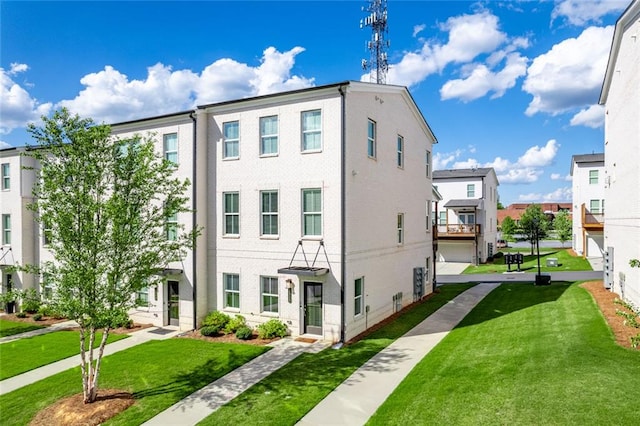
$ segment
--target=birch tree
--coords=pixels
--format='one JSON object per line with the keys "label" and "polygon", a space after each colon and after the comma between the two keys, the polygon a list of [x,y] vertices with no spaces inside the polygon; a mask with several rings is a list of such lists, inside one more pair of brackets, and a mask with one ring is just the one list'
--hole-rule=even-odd
{"label": "birch tree", "polygon": [[[160,284],[159,271],[170,262],[181,260],[194,243],[199,230],[185,230],[184,226],[172,224],[168,230],[166,218],[188,211],[186,192],[190,184],[175,177],[173,165],[154,151],[154,143],[150,135],[121,140],[112,136],[109,125],[100,125],[61,109],[50,118],[43,117],[43,126],[30,125],[28,130],[37,143],[26,154],[38,159],[39,168],[33,192],[34,201],[30,206],[40,223],[46,224],[50,249],[56,261],[43,265],[30,265],[33,272],[47,275],[55,288],[52,304],[56,311],[79,324],[82,385],[85,404],[95,402],[97,395],[101,363],[109,331],[118,326],[136,304],[136,293],[146,287]],[[93,349],[98,330],[103,331],[99,345]]]}

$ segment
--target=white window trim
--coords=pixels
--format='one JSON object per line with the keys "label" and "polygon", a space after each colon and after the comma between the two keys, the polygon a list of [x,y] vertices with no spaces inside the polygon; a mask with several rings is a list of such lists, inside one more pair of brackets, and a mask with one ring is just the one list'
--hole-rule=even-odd
{"label": "white window trim", "polygon": [[[223,292],[223,306],[225,310],[235,311],[239,311],[241,303],[240,298],[240,275],[236,273],[223,273],[223,284],[222,288]],[[231,306],[227,305],[227,293],[238,293],[238,307]],[[227,289],[227,277],[232,276],[237,277],[238,283],[238,290],[231,290]]]}
{"label": "white window trim", "polygon": [[[301,144],[300,148],[302,153],[317,153],[322,151],[323,145],[323,128],[322,124],[323,116],[321,109],[314,109],[310,110],[301,111],[300,116],[301,123],[300,127],[301,133]],[[304,115],[307,113],[312,113],[315,112],[320,112],[320,129],[306,130],[304,128]],[[310,133],[315,133],[317,132],[320,136],[320,146],[317,148],[305,149],[305,134]]]}
{"label": "white window trim", "polygon": [[[223,237],[230,238],[238,238],[240,235],[240,195],[239,191],[227,191],[222,193],[222,207],[223,211],[222,218],[223,221],[222,226],[222,233]],[[227,204],[226,196],[232,194],[237,195],[238,207],[238,212],[227,212]],[[233,216],[237,217],[237,221],[238,223],[237,228],[237,233],[227,233],[226,225],[228,216]]]}
{"label": "white window trim", "polygon": [[[368,119],[367,126],[367,154],[368,158],[375,159],[377,158],[377,122],[371,119]],[[371,123],[373,126],[373,133],[372,137],[369,133],[370,125]],[[370,152],[370,148],[372,148],[372,153]]]}
{"label": "white window trim", "polygon": [[397,135],[396,152],[396,164],[398,168],[403,169],[404,169],[404,149],[405,151],[404,137],[400,135]]}
{"label": "white window trim", "polygon": [[[280,221],[279,223],[280,215],[279,213],[280,209],[280,199],[278,190],[263,190],[259,192],[260,201],[259,199],[260,209],[260,237],[264,239],[278,239],[280,234]],[[276,208],[276,212],[265,212],[263,204],[263,193],[275,193],[277,198]],[[275,216],[277,224],[277,233],[273,234],[266,234],[264,231],[264,216]]]}
{"label": "white window trim", "polygon": [[475,184],[471,183],[473,184],[467,184],[467,198],[474,198],[475,196]]}
{"label": "white window trim", "polygon": [[[260,134],[259,139],[260,137],[259,144],[259,157],[275,157],[279,155],[279,141],[280,143],[279,134],[279,119],[278,115],[271,115],[269,116],[264,116],[259,118],[259,130]],[[265,119],[269,119],[274,117],[276,120],[276,125],[277,129],[275,134],[262,134],[262,121]],[[265,153],[263,150],[264,145],[263,144],[263,138],[270,138],[275,136],[276,140],[276,148],[275,152],[271,153]]]}
{"label": "white window trim", "polygon": [[[364,276],[354,279],[354,317],[356,318],[361,317],[365,313],[364,298],[364,291],[365,283]],[[358,296],[355,292],[356,287],[355,282],[360,280],[361,284],[360,288],[361,292]],[[360,307],[360,312],[356,314],[356,303],[358,303]]]}
{"label": "white window trim", "polygon": [[[262,315],[273,316],[278,316],[280,311],[280,297],[278,292],[278,277],[274,276],[260,276],[260,307]],[[277,301],[277,311],[266,311],[264,305],[264,296],[276,297]],[[276,284],[276,293],[265,293],[263,285],[264,279],[275,280]]]}
{"label": "white window trim", "polygon": [[[323,216],[323,193],[322,188],[318,187],[319,188],[303,188],[301,191],[301,198],[302,227],[301,231],[303,239],[321,239],[324,231]],[[306,191],[320,191],[320,211],[314,211],[306,212],[304,204],[304,196]],[[320,219],[320,234],[306,234],[305,223],[306,223],[305,218],[309,215],[319,215]]]}
{"label": "white window trim", "polygon": [[1,181],[0,183],[2,192],[3,191],[9,191],[11,188],[11,168],[10,163],[3,163],[0,165],[0,169],[1,177],[0,176]]}
{"label": "white window trim", "polygon": [[[177,132],[173,132],[171,133],[163,134],[163,146],[164,158],[168,161],[169,161],[176,166],[178,166],[179,162],[179,158],[178,147],[179,145],[178,136]],[[167,138],[168,136],[172,136],[175,135],[175,137],[176,145],[175,150],[168,150],[167,147]],[[167,158],[169,154],[175,153],[176,160],[174,161]]]}
{"label": "white window trim", "polygon": [[[2,229],[2,245],[9,246],[11,245],[12,230],[11,215],[9,214],[2,214],[0,218],[1,222],[0,225]],[[6,227],[7,223],[7,217],[8,219],[8,227]]]}
{"label": "white window trim", "polygon": [[[238,160],[240,157],[240,141],[241,137],[240,132],[240,124],[239,120],[232,120],[223,123],[222,136],[222,157],[221,155],[223,161],[234,160]],[[233,123],[237,123],[238,127],[238,135],[237,139],[227,139],[225,136],[225,125]],[[237,142],[238,151],[236,156],[226,156],[226,146],[227,142]]]}
{"label": "white window trim", "polygon": [[398,245],[403,245],[405,241],[405,237],[404,232],[405,230],[404,213],[398,213],[397,216],[397,241],[396,241]]}

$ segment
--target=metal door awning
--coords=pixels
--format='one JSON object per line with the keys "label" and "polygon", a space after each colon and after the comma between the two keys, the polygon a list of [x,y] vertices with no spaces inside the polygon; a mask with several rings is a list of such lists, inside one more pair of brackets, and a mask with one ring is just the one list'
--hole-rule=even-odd
{"label": "metal door awning", "polygon": [[[303,276],[313,276],[315,277],[325,275],[330,271],[330,268],[324,267],[317,267],[315,264],[321,248],[322,247],[328,266],[329,262],[323,240],[320,240],[313,262],[309,264],[303,245],[302,240],[299,240],[291,260],[287,267],[279,268],[277,272],[283,274],[287,274]],[[298,248],[300,248],[304,259],[305,265],[299,266],[294,266],[293,263],[297,254]]]}

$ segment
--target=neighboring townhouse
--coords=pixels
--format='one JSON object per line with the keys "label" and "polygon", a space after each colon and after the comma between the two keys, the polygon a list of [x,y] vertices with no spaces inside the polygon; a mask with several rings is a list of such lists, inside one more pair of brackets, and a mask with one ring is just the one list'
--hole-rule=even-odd
{"label": "neighboring townhouse", "polygon": [[198,108],[198,136],[207,138],[209,168],[207,206],[211,208],[206,225],[209,232],[207,265],[210,286],[216,290],[214,307],[223,312],[242,315],[253,325],[276,317],[286,323],[294,335],[314,335],[330,341],[349,340],[431,290],[432,234],[429,218],[431,201],[431,150],[436,138],[405,87],[356,82],[343,83],[204,106]]}
{"label": "neighboring townhouse", "polygon": [[573,250],[584,257],[599,257],[603,256],[604,234],[604,216],[605,210],[604,187],[604,154],[599,153],[595,154],[573,155],[571,166],[573,211],[572,209],[573,232]]}
{"label": "neighboring townhouse", "polygon": [[[195,212],[167,219],[167,238],[171,238],[171,226],[204,227],[196,248],[180,262],[162,266],[165,284],[142,291],[134,296],[146,303],[130,314],[135,321],[163,325],[176,325],[183,330],[195,329],[207,313],[216,309],[232,315],[242,315],[253,327],[274,317],[286,323],[293,335],[308,335],[331,341],[347,341],[433,290],[433,254],[431,152],[436,138],[405,87],[348,81],[325,86],[200,106],[195,110],[115,124],[111,126],[114,136],[151,135],[165,158],[176,163],[176,176],[190,179],[189,205]],[[35,241],[26,233],[35,226],[18,218],[24,239]],[[45,243],[39,240],[32,243],[35,252],[47,253]]]}
{"label": "neighboring townhouse", "polygon": [[438,170],[433,172],[433,183],[443,198],[438,207],[436,214],[438,228],[438,260],[449,262],[466,262],[476,264],[486,262],[487,258],[495,253],[497,237],[497,220],[498,180],[493,168],[473,168],[469,169],[460,169]]}
{"label": "neighboring townhouse", "polygon": [[640,259],[640,171],[638,165],[640,161],[640,0],[634,0],[622,14],[616,23],[610,54],[599,102],[605,107],[605,130],[604,153],[605,157],[604,196],[606,203],[604,234],[605,257],[604,278],[605,285],[636,306],[640,306],[640,268],[631,266],[629,262],[634,259]]}
{"label": "neighboring townhouse", "polygon": [[514,203],[509,205],[504,209],[499,209],[497,213],[498,221],[498,225],[501,226],[505,218],[509,217],[512,219],[518,224],[522,215],[530,205],[539,205],[548,218],[552,220],[559,211],[567,211],[570,215],[572,211],[572,203],[550,202],[545,203]]}
{"label": "neighboring townhouse", "polygon": [[[39,291],[39,283],[37,277],[12,268],[18,265],[39,263],[38,241],[41,235],[38,225],[34,218],[33,212],[26,207],[32,202],[32,189],[34,181],[34,173],[26,169],[34,167],[34,162],[32,158],[21,155],[26,148],[8,148],[0,150],[0,244],[0,291],[5,293],[13,289],[35,289]],[[11,311],[16,307],[11,304],[5,308]]]}

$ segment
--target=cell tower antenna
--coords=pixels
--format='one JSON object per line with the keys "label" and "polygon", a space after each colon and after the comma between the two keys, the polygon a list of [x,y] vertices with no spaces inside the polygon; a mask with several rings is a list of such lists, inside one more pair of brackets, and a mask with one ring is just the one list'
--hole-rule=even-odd
{"label": "cell tower antenna", "polygon": [[367,42],[366,46],[370,53],[370,60],[362,59],[362,70],[369,71],[370,81],[379,84],[386,84],[386,75],[388,70],[387,49],[391,44],[387,38],[388,33],[387,20],[387,0],[369,0],[369,5],[361,9],[369,14],[360,21],[360,28],[371,27],[372,31],[372,35],[371,40]]}

